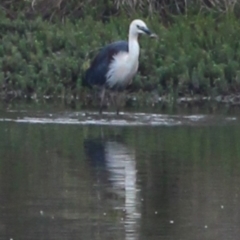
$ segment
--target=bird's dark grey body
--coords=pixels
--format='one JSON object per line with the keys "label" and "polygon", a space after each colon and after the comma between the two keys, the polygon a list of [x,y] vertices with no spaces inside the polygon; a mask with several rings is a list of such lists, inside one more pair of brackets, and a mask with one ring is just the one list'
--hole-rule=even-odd
{"label": "bird's dark grey body", "polygon": [[83,85],[91,87],[92,85],[103,86],[104,86],[113,90],[117,90],[121,88],[121,84],[115,84],[114,86],[110,86],[107,82],[107,74],[112,61],[114,61],[114,56],[121,52],[125,52],[127,53],[129,48],[128,46],[128,42],[126,41],[118,41],[108,45],[101,49],[97,56],[96,56],[92,62],[90,67],[86,72],[85,79],[84,77]]}

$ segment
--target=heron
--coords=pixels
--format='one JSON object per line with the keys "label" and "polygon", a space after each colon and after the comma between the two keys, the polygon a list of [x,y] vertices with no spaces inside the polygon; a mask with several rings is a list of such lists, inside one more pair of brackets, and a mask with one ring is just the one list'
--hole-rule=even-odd
{"label": "heron", "polygon": [[[141,34],[149,35],[151,37],[156,37],[157,35],[150,30],[147,26],[145,22],[139,19],[135,19],[130,23],[129,28],[128,41],[121,40],[109,44],[102,48],[92,61],[89,68],[87,70],[85,76],[83,80],[83,85],[89,87],[96,86],[100,87],[100,106],[99,113],[102,114],[104,99],[106,90],[111,90],[112,92],[119,93],[124,91],[129,84],[131,84],[133,78],[136,74],[138,69],[139,64],[139,60],[140,48],[138,41],[138,36]],[[119,103],[116,98],[116,110],[117,116],[119,113]]]}

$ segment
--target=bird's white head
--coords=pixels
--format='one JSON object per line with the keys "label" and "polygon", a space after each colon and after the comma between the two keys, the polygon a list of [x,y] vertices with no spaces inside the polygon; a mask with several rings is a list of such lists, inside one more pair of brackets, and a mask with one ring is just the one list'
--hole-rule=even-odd
{"label": "bird's white head", "polygon": [[129,34],[130,36],[134,36],[136,37],[140,34],[146,34],[152,37],[156,35],[150,31],[146,24],[146,23],[139,19],[135,19],[137,20],[133,20],[130,25],[129,30]]}

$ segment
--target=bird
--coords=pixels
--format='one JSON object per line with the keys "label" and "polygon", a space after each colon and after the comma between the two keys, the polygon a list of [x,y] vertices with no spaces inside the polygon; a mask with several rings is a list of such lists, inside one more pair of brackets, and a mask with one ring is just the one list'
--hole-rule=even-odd
{"label": "bird", "polygon": [[[129,26],[128,41],[122,40],[116,41],[109,44],[102,48],[92,61],[89,68],[86,71],[85,76],[82,81],[82,85],[92,88],[94,86],[100,87],[100,104],[99,113],[102,114],[104,99],[106,90],[111,90],[112,92],[119,93],[124,91],[129,84],[131,84],[133,78],[136,74],[138,70],[139,62],[140,47],[138,41],[138,36],[141,34],[148,35],[151,37],[157,37],[157,35],[150,30],[147,26],[145,22],[139,19],[136,19],[131,22]],[[119,113],[119,103],[116,98],[116,110],[117,116]]]}

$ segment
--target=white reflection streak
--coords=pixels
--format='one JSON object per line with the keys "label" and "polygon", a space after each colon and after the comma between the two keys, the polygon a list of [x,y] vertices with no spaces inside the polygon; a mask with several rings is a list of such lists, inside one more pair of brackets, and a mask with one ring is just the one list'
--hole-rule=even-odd
{"label": "white reflection streak", "polygon": [[123,145],[115,142],[107,142],[105,151],[106,161],[107,168],[110,174],[109,180],[112,184],[113,190],[119,197],[123,197],[125,199],[124,206],[121,207],[125,210],[125,217],[124,221],[125,225],[125,240],[133,240],[137,239],[138,232],[137,227],[138,225],[138,221],[141,217],[139,209],[140,200],[139,200],[137,184],[136,182],[137,178],[137,174],[135,156],[135,152],[127,148]]}

